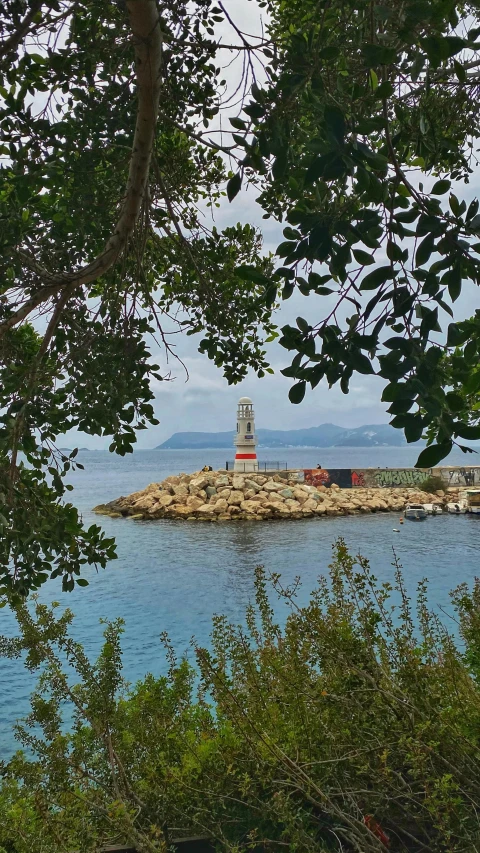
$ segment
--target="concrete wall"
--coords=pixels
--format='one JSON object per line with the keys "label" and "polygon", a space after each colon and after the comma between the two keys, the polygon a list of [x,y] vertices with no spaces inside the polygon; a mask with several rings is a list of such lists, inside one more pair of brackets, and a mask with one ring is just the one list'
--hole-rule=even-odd
{"label": "concrete wall", "polygon": [[[336,469],[303,469],[303,482],[318,486],[323,485],[327,487],[335,483],[342,488],[350,488],[373,487],[384,488],[401,487],[405,488],[419,486],[431,476],[441,477],[446,488],[460,486],[480,486],[480,466],[444,466],[428,469],[404,468],[364,468]],[[302,479],[302,474],[300,470],[298,479]]]}

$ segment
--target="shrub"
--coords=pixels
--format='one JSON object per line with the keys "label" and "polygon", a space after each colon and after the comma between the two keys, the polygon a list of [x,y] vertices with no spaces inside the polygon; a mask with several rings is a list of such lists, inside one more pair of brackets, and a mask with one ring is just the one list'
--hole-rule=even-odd
{"label": "shrub", "polygon": [[441,490],[445,490],[445,484],[440,476],[430,476],[420,485],[420,489],[426,492],[431,493]]}
{"label": "shrub", "polygon": [[[471,593],[463,586],[454,593],[464,651],[426,605],[427,586],[420,582],[414,611],[397,564],[393,585],[376,582],[364,557],[352,558],[341,539],[336,545],[328,578],[322,578],[305,606],[298,605],[295,588],[282,589],[280,577],[256,570],[256,605],[248,609],[244,626],[231,626],[223,616],[215,618],[210,649],[196,648],[197,668],[177,658],[164,637],[170,670],[162,679],[148,676],[130,690],[121,683],[121,622],[106,625],[103,652],[93,665],[68,635],[71,613],[60,617],[38,602],[34,619],[23,604],[17,608],[21,639],[2,643],[3,653],[12,656],[27,652],[27,666],[43,670],[29,719],[18,730],[19,739],[34,755],[19,754],[4,767],[0,801],[0,844],[10,853],[92,851],[107,842],[127,841],[146,853],[167,849],[168,834],[209,833],[222,850],[241,851],[262,843],[267,850],[318,851],[440,851],[456,853],[478,849],[480,838],[478,823],[480,702],[478,679],[480,652],[480,585]],[[268,593],[268,583],[291,607],[284,628],[276,624]],[[74,715],[70,733],[61,724],[66,702]]]}

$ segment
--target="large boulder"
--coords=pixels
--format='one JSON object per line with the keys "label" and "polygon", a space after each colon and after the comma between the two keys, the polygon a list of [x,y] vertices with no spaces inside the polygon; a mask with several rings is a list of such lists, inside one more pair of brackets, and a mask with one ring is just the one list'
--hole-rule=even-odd
{"label": "large boulder", "polygon": [[225,514],[227,511],[229,506],[227,500],[223,498],[219,498],[213,505],[214,512],[217,514]]}
{"label": "large boulder", "polygon": [[233,476],[232,485],[233,489],[239,491],[243,491],[245,484],[245,479],[243,476],[235,475]]}
{"label": "large boulder", "polygon": [[284,510],[289,512],[288,507],[279,501],[273,500],[264,502],[264,507],[271,510],[275,512],[279,510]]}
{"label": "large boulder", "polygon": [[164,483],[168,484],[172,486],[174,485],[178,485],[180,483],[180,479],[178,476],[174,475],[169,475],[171,476],[166,477],[164,481]]}
{"label": "large boulder", "polygon": [[171,505],[174,501],[174,497],[168,494],[165,494],[159,497],[158,503],[161,507],[165,508]]}
{"label": "large boulder", "polygon": [[225,499],[229,499],[228,498],[231,492],[232,491],[230,487],[220,487],[222,488],[217,488],[217,496],[220,496]]}
{"label": "large boulder", "polygon": [[230,481],[228,475],[221,475],[216,478],[215,482],[217,489],[224,486],[227,487],[230,485]]}
{"label": "large boulder", "polygon": [[251,490],[256,493],[261,490],[260,489],[260,485],[252,479],[248,478],[246,478],[244,484],[244,488],[247,490]]}
{"label": "large boulder", "polygon": [[151,495],[146,494],[142,497],[138,498],[133,504],[133,508],[135,512],[142,511],[148,511],[152,509],[157,502],[156,498]]}
{"label": "large boulder", "polygon": [[198,489],[205,489],[209,484],[209,478],[204,474],[200,474],[192,478],[190,482],[190,487]]}
{"label": "large boulder", "polygon": [[259,506],[257,502],[250,500],[244,500],[240,505],[241,509],[245,512],[250,513],[257,513]]}
{"label": "large boulder", "polygon": [[294,495],[293,490],[287,487],[280,490],[279,493],[284,499],[292,499]]}
{"label": "large boulder", "polygon": [[244,499],[244,495],[242,491],[238,490],[232,490],[228,498],[228,505],[240,505]]}
{"label": "large boulder", "polygon": [[183,484],[181,484],[177,486],[173,486],[173,491],[175,496],[185,498],[188,496],[189,492],[188,486],[182,483]]}
{"label": "large boulder", "polygon": [[191,511],[195,511],[204,504],[204,500],[201,497],[193,495],[189,495],[186,500],[186,504],[190,509]]}
{"label": "large boulder", "polygon": [[148,494],[157,492],[162,489],[162,484],[160,483],[151,483],[141,492],[142,494],[146,493]]}
{"label": "large boulder", "polygon": [[285,504],[277,504],[275,510],[275,514],[279,517],[290,517],[291,513],[290,508]]}
{"label": "large boulder", "polygon": [[295,513],[300,511],[301,509],[301,503],[298,501],[294,499],[286,499],[285,503],[288,507],[291,513]]}
{"label": "large boulder", "polygon": [[215,511],[215,506],[211,504],[202,504],[196,511],[199,516],[213,516]]}
{"label": "large boulder", "polygon": [[208,498],[210,498],[215,495],[217,494],[217,490],[214,486],[208,485],[210,486],[206,486],[205,491]]}
{"label": "large boulder", "polygon": [[283,487],[283,484],[270,480],[263,485],[263,490],[269,492],[276,492],[280,491]]}
{"label": "large boulder", "polygon": [[174,512],[174,517],[183,518],[188,518],[191,514],[191,508],[187,506],[183,505],[176,505],[172,508],[173,514]]}

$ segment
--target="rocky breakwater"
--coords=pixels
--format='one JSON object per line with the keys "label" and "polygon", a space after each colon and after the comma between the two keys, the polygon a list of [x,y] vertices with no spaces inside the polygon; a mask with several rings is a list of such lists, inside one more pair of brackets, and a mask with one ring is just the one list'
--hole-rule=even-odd
{"label": "rocky breakwater", "polygon": [[442,504],[455,498],[450,492],[448,498],[443,492],[432,495],[413,489],[362,488],[342,489],[334,485],[329,488],[312,486],[298,482],[296,472],[286,479],[277,474],[271,476],[258,474],[245,475],[219,471],[207,473],[183,474],[167,477],[162,483],[152,483],[143,490],[95,507],[95,512],[113,517],[130,517],[134,519],[184,519],[190,521],[211,521],[293,519],[392,511],[401,513],[407,502],[434,502]]}

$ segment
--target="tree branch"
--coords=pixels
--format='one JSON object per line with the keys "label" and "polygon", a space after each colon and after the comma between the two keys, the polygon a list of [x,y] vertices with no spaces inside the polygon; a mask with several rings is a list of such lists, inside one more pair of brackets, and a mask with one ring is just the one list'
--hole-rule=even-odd
{"label": "tree branch", "polygon": [[0,43],[0,59],[4,58],[8,54],[17,47],[27,34],[31,24],[35,16],[40,10],[43,4],[43,0],[32,0],[32,2],[29,10],[25,16],[20,22],[15,30],[11,33],[9,37]]}

